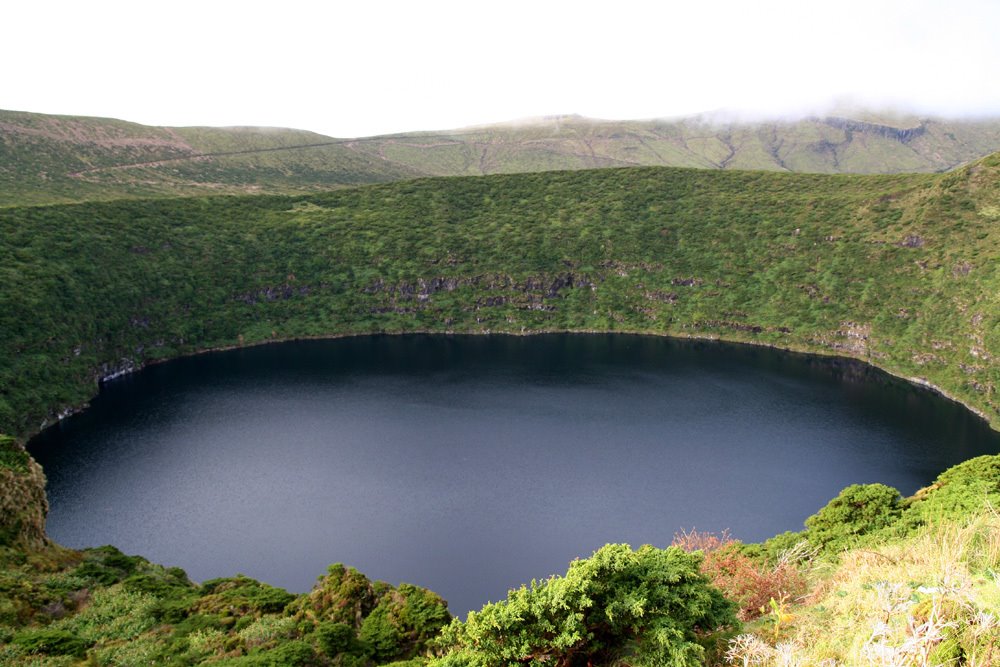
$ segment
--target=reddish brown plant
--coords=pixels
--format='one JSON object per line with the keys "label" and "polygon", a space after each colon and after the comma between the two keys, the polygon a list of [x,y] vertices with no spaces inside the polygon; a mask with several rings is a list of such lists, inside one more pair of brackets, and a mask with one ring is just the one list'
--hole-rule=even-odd
{"label": "reddish brown plant", "polygon": [[741,621],[751,620],[765,614],[771,599],[796,599],[807,591],[807,581],[797,558],[782,558],[773,564],[757,560],[740,551],[741,543],[731,537],[727,530],[719,534],[691,530],[676,533],[671,544],[687,551],[703,551],[704,557],[701,570],[725,596],[736,603],[739,608],[737,615]]}

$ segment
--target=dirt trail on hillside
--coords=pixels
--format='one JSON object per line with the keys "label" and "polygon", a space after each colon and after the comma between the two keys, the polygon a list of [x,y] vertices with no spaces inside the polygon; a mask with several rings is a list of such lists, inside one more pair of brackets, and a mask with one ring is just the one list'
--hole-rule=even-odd
{"label": "dirt trail on hillside", "polygon": [[136,168],[160,166],[167,163],[191,160],[201,160],[222,157],[265,153],[269,153],[347,144],[358,140],[338,140],[336,141],[281,147],[207,153],[198,153],[182,156],[162,159],[89,168],[67,174],[72,177],[81,177],[86,174],[107,171]]}

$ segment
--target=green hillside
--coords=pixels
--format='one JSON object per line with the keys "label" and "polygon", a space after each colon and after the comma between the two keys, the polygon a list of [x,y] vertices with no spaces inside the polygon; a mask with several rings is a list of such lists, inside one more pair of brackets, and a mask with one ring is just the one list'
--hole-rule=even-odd
{"label": "green hillside", "polygon": [[183,196],[224,193],[299,192],[405,179],[420,176],[423,172],[358,153],[337,140],[307,131],[265,128],[174,128],[152,127],[110,119],[45,115],[0,110],[0,206],[111,199],[124,197]]}
{"label": "green hillside", "polygon": [[212,194],[303,193],[424,176],[475,175],[626,166],[670,166],[828,173],[881,173],[945,171],[1000,149],[1000,120],[959,121],[857,113],[787,122],[741,123],[703,117],[657,121],[596,121],[570,116],[445,132],[348,139],[336,139],[305,131],[267,128],[181,128],[149,127],[117,120],[0,111],[0,206],[24,205],[156,196],[191,196]]}
{"label": "green hillside", "polygon": [[351,145],[359,150],[438,175],[508,173],[557,169],[581,169],[620,166],[662,166],[827,173],[885,173],[945,171],[1000,149],[1000,122],[995,120],[961,121],[857,113],[848,115],[789,121],[740,122],[703,117],[655,121],[598,121],[572,116],[449,132],[375,138]]}
{"label": "green hillside", "polygon": [[0,431],[25,436],[90,398],[102,376],[201,349],[299,337],[406,331],[521,332],[557,330],[623,331],[720,338],[861,358],[897,374],[930,382],[997,422],[1000,327],[997,221],[1000,217],[1000,154],[945,175],[847,176],[652,168],[635,168],[420,180],[307,195],[136,200],[0,209],[0,329]]}

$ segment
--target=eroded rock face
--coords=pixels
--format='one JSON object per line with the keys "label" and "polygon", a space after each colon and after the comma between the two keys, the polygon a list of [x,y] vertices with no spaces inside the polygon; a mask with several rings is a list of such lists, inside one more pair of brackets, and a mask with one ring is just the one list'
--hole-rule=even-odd
{"label": "eroded rock face", "polygon": [[842,323],[842,329],[836,333],[841,338],[840,342],[834,343],[831,347],[837,349],[844,350],[858,356],[864,356],[869,350],[869,342],[872,330],[871,324],[846,321]]}
{"label": "eroded rock face", "polygon": [[45,534],[45,520],[48,510],[45,488],[46,480],[41,467],[24,449],[22,445],[9,436],[0,435],[0,546],[12,546],[36,549],[49,545],[49,541]]}

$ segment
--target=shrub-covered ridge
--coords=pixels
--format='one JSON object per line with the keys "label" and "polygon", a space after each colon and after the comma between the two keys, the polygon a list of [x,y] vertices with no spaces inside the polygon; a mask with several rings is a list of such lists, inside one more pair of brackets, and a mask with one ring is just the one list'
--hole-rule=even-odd
{"label": "shrub-covered ridge", "polygon": [[424,180],[301,197],[235,197],[133,201],[0,210],[0,329],[0,432],[27,435],[90,398],[100,379],[161,359],[205,349],[291,338],[378,332],[435,331],[444,332],[621,331],[721,338],[862,358],[894,373],[932,383],[994,420],[998,414],[996,387],[1000,369],[999,263],[1000,155],[947,175],[830,176],[649,168]]}
{"label": "shrub-covered ridge", "polygon": [[126,556],[111,546],[75,552],[56,550],[26,553],[7,550],[0,571],[0,663],[7,665],[74,664],[86,658],[89,664],[130,666],[141,664],[174,665],[350,665],[362,667],[411,659],[425,654],[429,642],[450,619],[444,600],[433,593],[405,583],[397,587],[371,581],[353,569],[334,564],[309,595],[295,595],[240,575],[193,584],[179,568],[163,568],[136,556]]}

